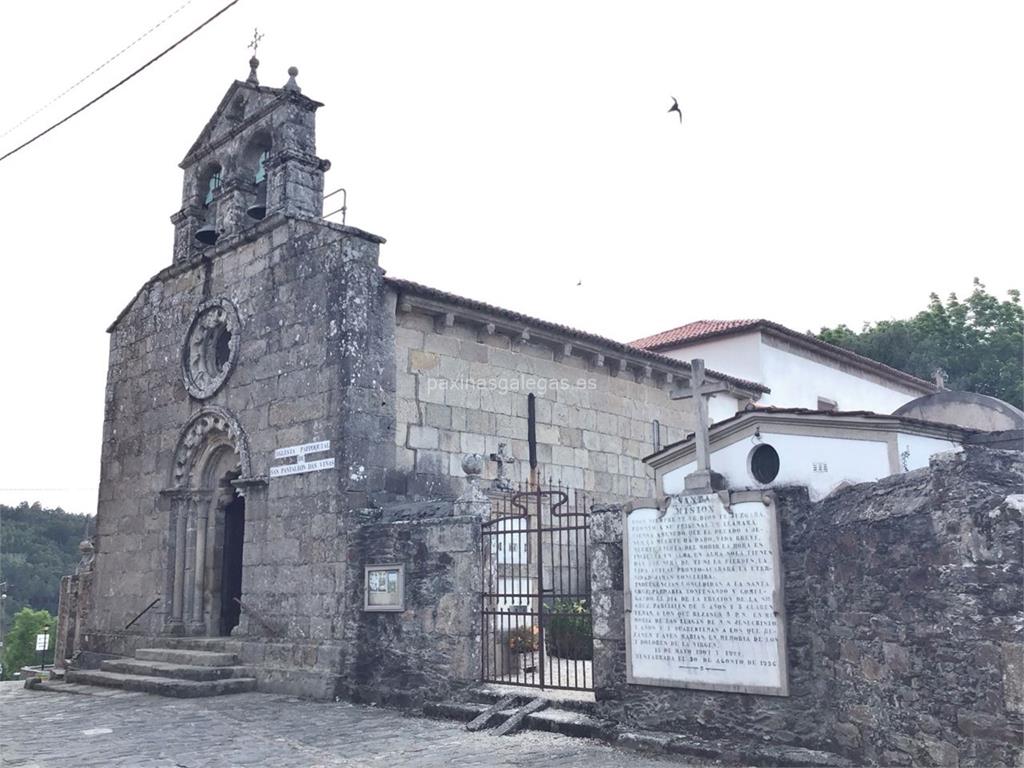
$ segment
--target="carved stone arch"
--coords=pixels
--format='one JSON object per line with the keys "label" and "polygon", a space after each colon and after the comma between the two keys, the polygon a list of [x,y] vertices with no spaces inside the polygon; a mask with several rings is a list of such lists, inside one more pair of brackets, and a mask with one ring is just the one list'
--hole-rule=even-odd
{"label": "carved stone arch", "polygon": [[211,462],[210,458],[229,448],[237,455],[240,477],[245,478],[251,477],[251,463],[246,435],[237,418],[225,408],[218,406],[208,406],[195,413],[183,429],[176,448],[172,468],[171,487],[176,489],[203,488],[212,478],[202,477],[204,470],[216,462]]}

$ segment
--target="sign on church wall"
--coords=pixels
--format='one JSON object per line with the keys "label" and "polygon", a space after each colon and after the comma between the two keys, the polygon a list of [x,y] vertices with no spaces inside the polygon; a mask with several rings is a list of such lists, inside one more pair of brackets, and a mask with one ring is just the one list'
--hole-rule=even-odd
{"label": "sign on church wall", "polygon": [[274,466],[270,467],[269,474],[270,478],[320,471],[335,468],[335,461],[333,457],[310,461],[306,461],[306,455],[313,453],[318,453],[330,450],[331,442],[327,441],[320,441],[276,449],[274,453],[274,459],[296,457],[296,463]]}
{"label": "sign on church wall", "polygon": [[726,506],[718,493],[673,497],[666,513],[654,508],[638,508],[626,513],[624,536],[627,680],[636,684],[781,695],[788,695],[784,611],[778,526],[774,504],[759,500]]}

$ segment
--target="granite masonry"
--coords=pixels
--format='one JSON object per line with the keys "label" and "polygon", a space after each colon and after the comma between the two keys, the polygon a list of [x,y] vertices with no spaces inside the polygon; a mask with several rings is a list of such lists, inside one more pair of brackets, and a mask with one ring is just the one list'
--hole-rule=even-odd
{"label": "granite masonry", "polygon": [[860,765],[1016,766],[1022,759],[1024,628],[1021,548],[1022,536],[1021,453],[970,447],[965,453],[939,455],[928,468],[844,490],[818,503],[810,503],[804,489],[784,489],[775,493],[781,528],[790,695],[781,697],[626,684],[622,552],[622,510],[616,505],[594,510],[592,583],[594,604],[596,697],[602,715],[629,725],[698,739],[739,761],[760,757],[762,762],[788,764],[803,750],[832,753]]}
{"label": "granite masonry", "polygon": [[[373,698],[370,688],[389,680],[408,697],[438,687],[441,678],[470,681],[479,628],[480,575],[473,572],[470,520],[455,514],[454,500],[468,488],[461,462],[467,453],[484,455],[483,483],[552,479],[615,501],[654,490],[640,457],[686,433],[692,423],[692,406],[671,396],[691,375],[687,363],[389,276],[378,265],[382,237],[322,219],[326,162],[315,154],[315,113],[322,105],[301,93],[294,68],[283,88],[260,86],[253,58],[248,79],[233,83],[184,159],[182,208],[171,217],[176,231],[171,263],[142,287],[111,325],[95,557],[87,595],[69,582],[68,597],[89,608],[67,632],[66,657],[77,651],[86,667],[162,645],[194,652],[226,649],[251,670],[260,688],[326,698],[342,693]],[[364,567],[376,556],[405,564],[409,610],[388,615],[364,611]],[[720,376],[733,395],[750,402],[765,390],[760,385]]]}

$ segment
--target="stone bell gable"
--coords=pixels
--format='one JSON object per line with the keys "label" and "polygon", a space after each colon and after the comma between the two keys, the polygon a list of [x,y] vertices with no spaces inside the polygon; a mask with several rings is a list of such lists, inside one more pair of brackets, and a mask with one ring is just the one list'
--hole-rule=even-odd
{"label": "stone bell gable", "polygon": [[[248,81],[234,83],[182,163],[184,177],[183,209],[175,216],[174,262],[148,280],[111,326],[97,534],[96,605],[85,645],[98,653],[121,653],[126,625],[147,605],[158,602],[132,626],[133,633],[212,636],[249,631],[249,622],[266,621],[287,634],[327,643],[336,635],[330,618],[343,614],[344,552],[345,511],[363,508],[393,462],[394,316],[378,262],[382,237],[320,219],[324,162],[315,156],[314,114],[320,104],[301,95],[293,73],[284,88],[266,88],[256,82],[254,61]],[[329,440],[333,471],[268,480],[277,448]],[[233,607],[240,590],[249,612]],[[207,172],[216,165],[219,181]]]}
{"label": "stone bell gable", "polygon": [[185,262],[222,238],[238,234],[269,214],[282,213],[319,217],[322,212],[323,174],[331,163],[315,156],[315,112],[322,104],[303,95],[296,82],[297,68],[290,68],[288,82],[281,88],[261,87],[256,76],[259,61],[252,58],[249,79],[233,83],[179,166],[184,170],[182,208],[171,217],[175,228],[174,263]]}

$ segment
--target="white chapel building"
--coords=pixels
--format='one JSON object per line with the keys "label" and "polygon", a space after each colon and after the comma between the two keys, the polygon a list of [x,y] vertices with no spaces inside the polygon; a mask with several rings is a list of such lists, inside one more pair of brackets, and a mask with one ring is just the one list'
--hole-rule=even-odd
{"label": "white chapel building", "polygon": [[[939,392],[938,385],[765,319],[720,321],[701,320],[634,341],[633,346],[683,360],[703,359],[707,367],[766,386],[770,391],[743,406],[727,393],[713,397],[709,404],[709,465],[733,489],[761,489],[786,485],[805,485],[815,501],[842,487],[924,467],[935,454],[961,450],[964,441],[977,430],[896,414],[903,406]],[[685,477],[697,469],[694,435],[662,448],[644,459],[654,470],[658,492],[673,495],[683,491]]]}
{"label": "white chapel building", "polygon": [[[768,387],[771,391],[761,396],[756,405],[839,411],[867,411],[889,414],[912,400],[939,391],[936,385],[899,370],[765,319],[744,320],[699,320],[631,342],[632,346],[682,360],[703,359],[707,367]],[[736,402],[730,399],[729,404],[712,401],[710,411],[713,422],[732,416],[727,408]]]}

